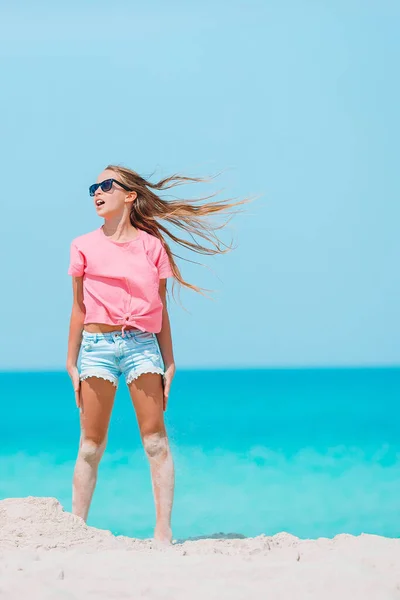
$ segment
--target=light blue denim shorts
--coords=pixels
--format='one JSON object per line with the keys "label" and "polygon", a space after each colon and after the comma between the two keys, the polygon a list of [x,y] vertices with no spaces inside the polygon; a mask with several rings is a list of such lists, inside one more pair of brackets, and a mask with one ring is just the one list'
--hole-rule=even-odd
{"label": "light blue denim shorts", "polygon": [[123,336],[120,330],[107,333],[90,333],[84,330],[82,336],[82,340],[80,352],[80,380],[95,376],[110,381],[117,387],[120,375],[124,374],[127,385],[144,373],[155,373],[164,374],[164,365],[158,341],[156,334],[136,329],[125,330]]}

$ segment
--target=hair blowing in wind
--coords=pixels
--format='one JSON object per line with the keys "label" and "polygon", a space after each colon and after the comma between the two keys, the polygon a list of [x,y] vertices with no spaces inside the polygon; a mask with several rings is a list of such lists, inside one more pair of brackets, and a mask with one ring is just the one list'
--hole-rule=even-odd
{"label": "hair blowing in wind", "polygon": [[[210,201],[216,194],[205,197],[192,199],[179,199],[167,200],[162,198],[158,193],[184,184],[200,182],[208,182],[213,178],[191,177],[175,174],[154,183],[146,179],[133,170],[118,165],[108,165],[105,169],[114,171],[120,180],[133,191],[137,192],[137,199],[133,202],[130,214],[130,220],[132,225],[158,238],[163,245],[168,255],[175,280],[182,285],[195,291],[201,293],[204,289],[185,281],[182,277],[165,237],[182,246],[197,253],[207,255],[223,254],[233,249],[232,245],[225,244],[217,236],[215,231],[222,229],[226,226],[234,214],[243,211],[236,208],[251,201],[250,197],[236,201],[224,200]],[[220,213],[226,213],[230,216],[223,224],[217,225],[211,223],[209,217]],[[168,223],[189,234],[190,240],[179,237],[167,227]],[[195,239],[195,235],[209,244],[204,245]]]}

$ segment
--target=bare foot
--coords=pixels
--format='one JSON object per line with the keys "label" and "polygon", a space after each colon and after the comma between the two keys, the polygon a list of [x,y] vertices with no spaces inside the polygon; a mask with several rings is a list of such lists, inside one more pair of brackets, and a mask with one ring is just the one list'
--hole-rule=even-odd
{"label": "bare foot", "polygon": [[154,541],[164,546],[168,546],[171,545],[172,541],[172,531],[170,527],[166,526],[156,526],[154,533]]}

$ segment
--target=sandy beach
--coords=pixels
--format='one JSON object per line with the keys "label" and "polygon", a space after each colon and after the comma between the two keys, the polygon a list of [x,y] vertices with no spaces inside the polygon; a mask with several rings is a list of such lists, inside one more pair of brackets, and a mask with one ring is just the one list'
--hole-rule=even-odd
{"label": "sandy beach", "polygon": [[139,598],[175,600],[184,599],[250,599],[270,598],[276,600],[296,599],[385,600],[400,599],[400,540],[370,535],[352,536],[344,534],[331,539],[301,540],[286,533],[269,537],[265,535],[241,539],[202,539],[174,544],[167,548],[156,547],[154,541],[115,536],[110,532],[86,526],[82,520],[65,511],[55,498],[20,498],[0,501],[0,597],[9,600],[28,600]]}

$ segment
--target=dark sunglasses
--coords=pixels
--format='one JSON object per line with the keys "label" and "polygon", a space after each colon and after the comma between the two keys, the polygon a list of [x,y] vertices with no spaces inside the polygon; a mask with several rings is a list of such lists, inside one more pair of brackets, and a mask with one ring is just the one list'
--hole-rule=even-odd
{"label": "dark sunglasses", "polygon": [[117,184],[127,191],[132,191],[131,189],[127,187],[123,184],[115,179],[108,179],[106,180],[105,180],[100,183],[92,184],[89,188],[89,192],[90,196],[94,196],[97,189],[100,187],[103,192],[107,192],[111,190],[113,183]]}

